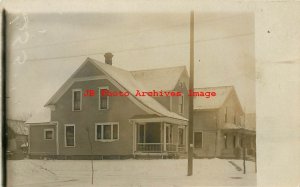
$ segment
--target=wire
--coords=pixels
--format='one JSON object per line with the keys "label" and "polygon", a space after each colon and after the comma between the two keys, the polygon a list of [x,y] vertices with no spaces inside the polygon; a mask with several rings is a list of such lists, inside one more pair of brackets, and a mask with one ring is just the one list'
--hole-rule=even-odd
{"label": "wire", "polygon": [[[112,51],[111,52],[115,54],[117,53],[121,53],[130,51],[134,51],[147,50],[157,48],[168,47],[182,45],[186,45],[190,43],[188,42],[177,42],[179,43],[164,44],[152,46],[137,48],[133,48],[120,50]],[[66,56],[53,57],[45,58],[27,59],[26,61],[32,61],[30,62],[37,61],[42,61],[49,60],[62,59],[78,57],[82,57],[86,56],[87,57],[93,55],[97,55],[101,54],[103,55],[106,53],[100,52],[97,53],[83,54],[78,55]],[[219,40],[229,39],[239,37],[249,36],[255,33],[243,33],[245,34],[233,35],[224,37],[220,37],[209,39],[199,40],[195,40],[195,43],[206,42],[214,41]]]}
{"label": "wire", "polygon": [[[98,40],[103,38],[114,37],[121,37],[128,36],[139,33],[143,33],[151,31],[166,29],[171,28],[178,27],[190,24],[188,23],[180,23],[182,24],[171,25],[164,27],[157,28],[147,29],[142,30],[123,34],[104,36],[92,38],[83,39],[70,41],[64,41],[52,43],[45,44],[41,45],[37,45],[21,48],[15,48],[14,50],[34,49],[37,48],[49,46],[53,46],[57,45],[68,44],[76,43],[90,41]],[[240,17],[238,16],[230,16],[226,17],[217,19],[209,19],[201,20],[201,22],[213,22],[221,20],[228,19],[235,17]]]}

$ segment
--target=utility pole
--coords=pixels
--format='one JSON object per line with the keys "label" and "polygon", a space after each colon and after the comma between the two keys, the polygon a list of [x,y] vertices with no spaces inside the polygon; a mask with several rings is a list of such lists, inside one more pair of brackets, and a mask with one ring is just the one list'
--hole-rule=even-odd
{"label": "utility pole", "polygon": [[[193,146],[194,148],[193,141],[193,108],[194,110],[193,103],[193,96],[189,96],[189,122],[188,145],[188,176],[192,176],[193,172]],[[190,18],[190,73],[189,86],[189,90],[194,90],[194,11],[191,11]]]}
{"label": "utility pole", "polygon": [[246,174],[246,137],[245,139],[246,135],[245,134],[246,130],[245,132],[246,128],[246,123],[245,125],[246,119],[246,108],[244,108],[244,132],[242,140],[243,144],[242,146],[243,148],[243,173]]}

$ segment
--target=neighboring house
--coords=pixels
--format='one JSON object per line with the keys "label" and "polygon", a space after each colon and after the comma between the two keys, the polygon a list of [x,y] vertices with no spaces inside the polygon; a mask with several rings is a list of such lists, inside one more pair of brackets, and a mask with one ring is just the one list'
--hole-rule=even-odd
{"label": "neighboring house", "polygon": [[242,158],[242,145],[245,145],[247,157],[254,156],[255,144],[255,130],[245,127],[244,122],[244,114],[234,87],[230,86],[220,87],[198,88],[194,91],[205,91],[216,92],[216,97],[212,97],[208,99],[204,97],[194,97],[194,150],[195,156],[200,157],[236,158]]}
{"label": "neighboring house", "polygon": [[[57,158],[86,158],[92,155],[97,158],[110,157],[134,157],[138,155],[150,155],[167,156],[186,152],[188,104],[187,88],[188,82],[188,75],[185,66],[148,70],[134,71],[128,71],[112,66],[112,53],[105,53],[105,64],[88,57],[80,66],[62,85],[60,89],[55,92],[45,105],[43,109],[25,123],[30,124],[29,149],[29,153],[32,158],[35,157],[45,156]],[[179,91],[185,94],[181,97],[165,97],[135,96],[136,90],[145,91],[159,90],[166,91]],[[129,92],[129,96],[102,96],[99,93],[103,90]],[[84,96],[85,90],[95,90],[95,96]]]}
{"label": "neighboring house", "polygon": [[28,128],[24,121],[8,119],[7,121],[7,125],[8,141],[7,151],[17,153],[22,153],[26,152],[28,145],[28,134],[29,136]]}

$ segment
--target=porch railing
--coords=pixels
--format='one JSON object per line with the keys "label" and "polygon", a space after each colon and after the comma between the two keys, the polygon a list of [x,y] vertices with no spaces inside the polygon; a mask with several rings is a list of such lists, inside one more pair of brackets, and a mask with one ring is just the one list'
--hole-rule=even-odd
{"label": "porch railing", "polygon": [[159,143],[138,143],[137,146],[137,151],[144,152],[152,152],[150,153],[162,152],[163,148],[163,144]]}
{"label": "porch railing", "polygon": [[[137,151],[141,152],[150,153],[156,153],[163,152],[164,150],[164,144],[162,143],[137,143]],[[173,144],[167,143],[166,146],[166,151],[169,152],[176,152],[178,151],[178,147],[177,144]]]}

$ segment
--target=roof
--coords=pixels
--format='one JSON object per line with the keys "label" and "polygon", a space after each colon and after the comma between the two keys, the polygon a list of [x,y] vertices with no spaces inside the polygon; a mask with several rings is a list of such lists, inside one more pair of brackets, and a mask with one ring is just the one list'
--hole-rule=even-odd
{"label": "roof", "polygon": [[137,81],[131,73],[131,72],[115,67],[111,65],[108,65],[99,61],[97,61],[93,59],[90,59],[99,66],[107,75],[111,77],[115,80],[134,96],[135,98],[147,107],[161,115],[167,117],[174,118],[187,121],[187,119],[175,113],[170,111],[163,106],[157,101],[153,98],[149,96],[137,97],[135,95],[136,90],[147,90],[146,84],[145,86],[142,82]]}
{"label": "roof", "polygon": [[51,121],[51,112],[49,108],[44,107],[42,108],[34,114],[33,114],[31,118],[29,118],[26,122],[27,124],[42,123],[46,123]]}
{"label": "roof", "polygon": [[199,96],[195,96],[194,99],[194,109],[198,110],[209,109],[217,109],[221,107],[227,98],[230,94],[233,89],[233,86],[223,86],[219,87],[213,87],[199,88],[195,88],[194,91],[197,92],[215,92],[216,94],[217,95],[209,98]]}
{"label": "roof", "polygon": [[175,87],[183,71],[187,71],[185,66],[176,66],[178,67],[173,67],[154,69],[145,70],[131,71],[131,73],[134,78],[142,84],[145,85],[148,90],[148,91],[157,90],[173,90]]}
{"label": "roof", "polygon": [[21,135],[28,135],[29,133],[28,127],[27,126],[24,121],[18,120],[16,120],[8,119],[7,122],[8,127],[16,134]]}
{"label": "roof", "polygon": [[256,131],[255,130],[247,128],[247,127],[238,126],[238,125],[231,123],[225,123],[223,127],[222,128],[223,130],[227,130],[234,131],[238,130],[250,132]]}
{"label": "roof", "polygon": [[[116,82],[123,88],[127,91],[130,92],[132,97],[141,105],[146,108],[149,113],[150,110],[152,114],[156,114],[160,116],[163,116],[177,119],[187,121],[187,119],[175,113],[170,111],[153,98],[149,96],[137,97],[135,94],[136,90],[149,90],[149,88],[155,88],[155,90],[160,87],[168,85],[167,89],[170,88],[175,87],[177,81],[180,77],[182,73],[185,69],[184,66],[168,68],[164,68],[161,70],[157,69],[151,70],[127,71],[117,67],[110,65],[104,63],[91,58],[87,58],[77,69],[64,84],[62,84],[61,88],[57,91],[55,93],[46,104],[45,106],[55,103],[57,98],[61,96],[60,90],[66,88],[67,84],[72,84],[72,81],[70,81],[79,69],[84,66],[85,63],[91,62],[107,76],[112,79]],[[27,123],[39,123],[50,122],[51,110],[44,108],[26,122]],[[158,74],[164,74],[164,78],[166,74],[172,74],[172,81],[169,77],[166,81],[157,81],[162,80],[162,76]],[[159,79],[155,79],[146,83],[148,77],[149,79],[152,71]],[[149,82],[150,86],[147,85]]]}

